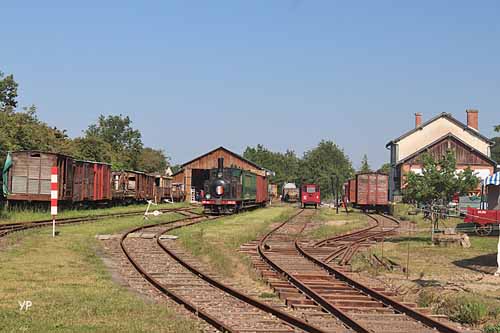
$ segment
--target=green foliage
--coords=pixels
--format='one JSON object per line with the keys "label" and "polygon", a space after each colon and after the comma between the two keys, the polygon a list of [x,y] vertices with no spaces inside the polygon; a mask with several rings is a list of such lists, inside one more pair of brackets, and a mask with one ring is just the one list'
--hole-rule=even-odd
{"label": "green foliage", "polygon": [[181,168],[181,165],[177,164],[173,165],[172,164],[171,169],[173,174],[174,174],[181,170],[182,166]]}
{"label": "green foliage", "polygon": [[477,325],[484,321],[488,314],[488,310],[486,305],[482,303],[473,300],[463,299],[453,300],[449,309],[450,313],[450,318],[455,321],[459,322],[463,324]]}
{"label": "green foliage", "polygon": [[112,150],[111,145],[100,138],[96,137],[88,136],[86,137],[80,137],[73,140],[74,146],[73,156],[78,159],[96,161],[111,163],[112,161]]}
{"label": "green foliage", "polygon": [[143,146],[140,131],[135,129],[131,126],[132,122],[128,116],[125,116],[121,115],[110,115],[106,117],[102,115],[99,116],[97,123],[91,124],[85,132],[85,138],[97,138],[110,145],[111,149],[111,158],[114,169],[138,169],[139,159]]}
{"label": "green foliage", "polygon": [[474,175],[472,170],[469,168],[460,173],[456,174],[456,159],[453,151],[448,151],[438,162],[430,154],[424,154],[421,159],[423,164],[422,171],[422,175],[411,172],[407,175],[407,184],[404,190],[404,197],[407,202],[416,202],[428,204],[437,203],[446,203],[450,201],[455,194],[462,195],[478,187],[479,179]]}
{"label": "green foliage", "polygon": [[277,298],[277,295],[273,293],[267,292],[263,292],[258,296],[261,298],[269,299],[272,298]]}
{"label": "green foliage", "polygon": [[332,188],[332,176],[337,175],[339,179],[338,186],[338,190],[340,191],[343,184],[353,174],[353,170],[351,162],[347,156],[341,148],[331,141],[322,140],[317,147],[305,153],[302,163],[302,169],[304,177],[304,181],[319,184],[320,186],[323,197],[333,197],[334,194]]}
{"label": "green foliage", "polygon": [[276,173],[276,176],[271,178],[271,182],[276,183],[281,186],[284,182],[307,183],[316,183],[320,185],[322,196],[327,197],[332,197],[332,176],[336,174],[339,176],[339,191],[344,181],[352,175],[353,169],[350,161],[341,148],[332,142],[322,140],[317,147],[305,153],[302,159],[299,159],[293,151],[287,150],[285,153],[273,152],[267,149],[262,145],[257,145],[257,147],[247,147],[243,155],[247,159]]}
{"label": "green foliage", "polygon": [[495,315],[494,310],[497,306],[495,303],[479,295],[466,293],[452,294],[443,295],[442,293],[428,290],[424,290],[419,294],[418,305],[422,307],[432,307],[436,313],[443,314],[449,317],[449,318],[462,324],[473,325],[482,324]]}
{"label": "green foliage", "polygon": [[391,167],[390,163],[385,163],[376,171],[378,172],[386,174],[389,174],[391,169]]}
{"label": "green foliage", "polygon": [[494,141],[494,145],[491,149],[491,158],[498,163],[500,163],[500,137],[495,137],[491,140]]}
{"label": "green foliage", "polygon": [[300,173],[300,160],[293,151],[287,150],[285,153],[273,152],[267,149],[263,145],[259,144],[255,147],[247,147],[243,155],[243,157],[265,168],[275,172],[275,176],[270,178],[271,182],[279,184],[280,186],[285,182],[298,182]]}
{"label": "green foliage", "polygon": [[132,122],[129,117],[111,115],[107,117],[101,115],[96,124],[91,124],[85,132],[85,136],[73,139],[69,138],[65,130],[53,128],[38,119],[35,105],[15,111],[18,85],[11,74],[6,76],[0,71],[0,166],[2,166],[4,158],[8,151],[26,150],[36,150],[60,153],[72,156],[78,159],[112,163],[114,169],[136,169],[148,172],[160,172],[166,169],[169,160],[164,151],[150,148],[143,148],[140,131],[131,127]]}
{"label": "green foliage", "polygon": [[17,105],[16,99],[18,95],[17,94],[18,83],[14,79],[12,74],[7,76],[2,72],[0,70],[0,111],[12,111]]}
{"label": "green foliage", "polygon": [[367,154],[364,154],[362,159],[361,166],[361,167],[359,171],[364,173],[372,171],[370,166],[368,162],[368,159]]}
{"label": "green foliage", "polygon": [[483,331],[485,333],[500,333],[500,323],[496,323],[498,324],[494,324],[486,325],[484,326]]}
{"label": "green foliage", "polygon": [[0,153],[3,158],[8,151],[21,150],[32,150],[55,151],[64,153],[68,153],[72,151],[71,141],[66,135],[64,131],[61,131],[56,128],[52,128],[37,118],[36,113],[36,108],[33,106],[26,108],[21,112],[0,112]]}
{"label": "green foliage", "polygon": [[500,132],[500,125],[498,125],[494,127],[494,129],[496,132]]}
{"label": "green foliage", "polygon": [[138,162],[138,169],[150,173],[154,172],[163,173],[168,165],[168,158],[163,150],[156,150],[152,148],[147,147],[142,149]]}

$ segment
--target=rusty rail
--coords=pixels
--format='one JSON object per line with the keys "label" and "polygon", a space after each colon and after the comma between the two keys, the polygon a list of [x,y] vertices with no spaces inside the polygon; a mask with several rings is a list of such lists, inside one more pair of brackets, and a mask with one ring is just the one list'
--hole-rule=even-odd
{"label": "rusty rail", "polygon": [[[275,316],[290,325],[310,333],[324,333],[326,332],[302,320],[270,306],[238,291],[210,277],[189,264],[170,250],[160,242],[159,236],[167,232],[202,222],[201,220],[173,227],[159,232],[155,236],[158,245],[171,257],[188,270],[216,288],[238,299],[259,309]],[[144,278],[156,288],[173,299],[178,303],[184,305],[187,309],[196,314],[213,326],[221,331],[234,332],[232,328],[228,327],[217,319],[207,313],[197,309],[198,308],[182,297],[177,295],[163,286],[143,269],[131,256],[127,251],[123,243],[128,234],[145,228],[161,226],[162,224],[139,227],[131,230],[122,236],[120,243],[123,251],[128,259]],[[182,219],[165,223],[164,225],[185,220],[201,218],[198,216],[196,217]]]}
{"label": "rusty rail", "polygon": [[[146,280],[158,290],[172,299],[179,304],[181,304],[214,327],[223,332],[235,332],[235,330],[211,316],[204,311],[199,309],[191,303],[182,297],[172,292],[149,274],[145,270],[139,263],[135,261],[130,253],[125,246],[124,241],[130,233],[136,232],[136,231],[150,227],[154,227],[184,221],[199,219],[200,215],[195,217],[188,217],[164,223],[146,226],[137,227],[123,234],[120,240],[120,245],[123,252],[129,261],[140,274]],[[191,225],[198,222],[192,222],[185,225]]]}
{"label": "rusty rail", "polygon": [[312,299],[326,311],[335,316],[345,323],[348,326],[357,332],[364,333],[372,332],[352,318],[346,313],[330,303],[318,293],[308,287],[299,280],[283,269],[277,264],[272,261],[264,252],[263,247],[265,242],[271,235],[293,219],[302,213],[303,209],[279,225],[264,236],[259,243],[257,250],[260,256],[265,262],[279,273],[286,277],[290,281],[293,286]]}
{"label": "rusty rail", "polygon": [[[332,275],[373,298],[381,302],[385,305],[418,321],[443,333],[459,333],[459,331],[447,325],[421,313],[405,305],[400,302],[373,289],[368,287],[349,277],[340,271],[328,265],[309,254],[300,246],[297,240],[295,242],[295,248],[306,258],[322,268]],[[390,219],[399,224],[399,221],[393,218],[384,215],[383,217]],[[360,231],[352,233],[359,235]],[[374,228],[369,228],[370,230]],[[349,235],[344,235],[345,237]]]}
{"label": "rusty rail", "polygon": [[[131,212],[127,212],[107,214],[102,214],[79,217],[72,217],[57,219],[57,225],[66,225],[101,220],[109,218],[120,218],[132,216],[139,216],[144,214],[144,211],[133,211]],[[25,230],[49,226],[52,226],[52,219],[43,220],[19,222],[4,224],[0,224],[0,238],[12,233]],[[189,211],[193,209],[192,207],[181,207],[179,208],[168,208],[160,209],[161,212],[165,213],[169,213]]]}

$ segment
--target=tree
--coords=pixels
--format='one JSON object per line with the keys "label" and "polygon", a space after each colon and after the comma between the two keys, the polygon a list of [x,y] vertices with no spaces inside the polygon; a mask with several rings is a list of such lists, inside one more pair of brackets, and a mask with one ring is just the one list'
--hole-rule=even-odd
{"label": "tree", "polygon": [[364,154],[363,158],[362,159],[361,165],[360,172],[366,173],[367,172],[372,172],[372,171],[369,165],[368,160],[367,154]]}
{"label": "tree", "polygon": [[391,164],[389,163],[384,163],[377,171],[377,172],[387,174],[389,174],[391,169]]}
{"label": "tree", "polygon": [[[491,149],[491,158],[499,164],[500,164],[500,137],[498,136],[496,137],[494,137],[490,140],[494,141],[494,145]],[[500,125],[498,125],[494,127],[494,128],[496,132],[500,132]]]}
{"label": "tree", "polygon": [[91,136],[84,137],[80,137],[73,140],[74,148],[73,156],[80,159],[87,160],[111,163],[113,157],[111,145],[100,138]]}
{"label": "tree", "polygon": [[305,182],[309,182],[319,184],[323,197],[334,197],[334,192],[332,189],[332,176],[337,175],[339,179],[337,191],[341,191],[341,188],[344,182],[351,177],[354,171],[351,162],[342,149],[335,144],[334,142],[322,140],[317,147],[306,152],[305,153],[301,164]]}
{"label": "tree", "polygon": [[52,128],[37,118],[35,106],[28,107],[30,108],[25,108],[20,112],[0,112],[0,155],[5,156],[7,151],[22,150],[39,150],[52,152],[71,153],[72,149],[71,141],[67,136],[64,131],[61,131],[56,128]]}
{"label": "tree", "polygon": [[137,169],[140,155],[142,151],[143,145],[140,131],[135,129],[131,126],[132,122],[128,116],[119,115],[110,115],[107,117],[100,115],[96,124],[91,124],[85,132],[85,137],[90,138],[97,138],[109,144],[111,148],[112,162],[114,169]]}
{"label": "tree", "polygon": [[270,151],[259,143],[256,147],[247,147],[242,156],[258,165],[270,170],[274,172],[276,175],[270,178],[271,182],[276,183],[281,186],[285,182],[297,182],[298,180],[300,170],[300,160],[296,155],[294,151],[288,150],[284,153]]}
{"label": "tree", "polygon": [[13,74],[6,76],[0,70],[0,111],[11,111],[17,107],[17,103],[16,99],[18,95],[17,94],[18,83],[14,79]]}
{"label": "tree", "polygon": [[157,173],[163,173],[166,169],[168,165],[168,158],[163,150],[156,150],[152,148],[147,147],[142,150],[138,162],[138,169],[145,172],[150,173],[156,172]]}
{"label": "tree", "polygon": [[411,172],[407,176],[407,183],[403,192],[405,200],[409,202],[417,202],[429,205],[442,204],[446,204],[451,201],[454,195],[463,195],[477,188],[480,180],[474,174],[472,170],[468,168],[461,172],[456,172],[456,160],[455,155],[452,151],[448,151],[438,162],[429,154],[422,155],[421,160],[423,166],[421,175]]}
{"label": "tree", "polygon": [[172,165],[170,166],[173,174],[177,173],[178,172],[182,169],[182,166],[179,164],[174,164],[176,165]]}

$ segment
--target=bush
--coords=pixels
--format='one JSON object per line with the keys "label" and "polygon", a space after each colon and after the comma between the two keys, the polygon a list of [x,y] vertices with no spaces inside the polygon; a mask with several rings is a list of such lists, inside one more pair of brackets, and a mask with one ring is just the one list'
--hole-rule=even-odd
{"label": "bush", "polygon": [[462,296],[463,297],[450,297],[446,299],[443,305],[443,309],[446,314],[453,320],[463,324],[476,325],[484,322],[488,315],[488,307],[482,302],[474,298]]}
{"label": "bush", "polygon": [[432,292],[427,290],[423,290],[418,296],[418,300],[417,302],[420,307],[432,307],[439,303],[440,299],[440,296]]}
{"label": "bush", "polygon": [[487,325],[483,328],[483,332],[486,333],[500,333],[500,323],[496,323],[498,324],[488,325]]}
{"label": "bush", "polygon": [[457,310],[456,315],[451,318],[461,323],[476,325],[484,321],[484,320],[488,314],[487,308],[484,304],[480,303],[467,303],[459,306]]}

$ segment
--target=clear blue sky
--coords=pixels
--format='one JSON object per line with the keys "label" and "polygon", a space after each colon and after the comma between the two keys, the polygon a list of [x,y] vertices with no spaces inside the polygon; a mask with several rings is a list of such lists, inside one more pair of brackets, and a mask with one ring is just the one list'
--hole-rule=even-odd
{"label": "clear blue sky", "polygon": [[384,144],[413,127],[414,112],[422,112],[425,120],[441,112],[450,112],[465,122],[465,108],[478,108],[480,128],[486,136],[494,136],[492,125],[500,123],[500,1],[309,1],[305,0],[213,1],[3,1],[0,5],[2,38],[0,44],[0,71],[14,74],[20,85],[21,105],[38,105],[41,119],[76,136],[101,114],[124,114],[130,116],[141,131],[146,145],[164,149],[177,162],[183,162],[220,145],[241,153],[246,146],[261,143],[273,150],[293,149],[300,155],[323,139],[330,139],[342,146],[357,167],[366,152],[373,167],[377,167],[389,158]]}

